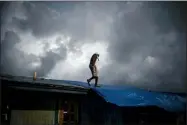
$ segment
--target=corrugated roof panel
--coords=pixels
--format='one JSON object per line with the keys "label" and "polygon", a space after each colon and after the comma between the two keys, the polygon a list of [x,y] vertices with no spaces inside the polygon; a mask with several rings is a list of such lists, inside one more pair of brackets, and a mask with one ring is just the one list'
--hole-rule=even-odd
{"label": "corrugated roof panel", "polygon": [[[34,81],[32,77],[15,76],[10,76],[10,75],[8,76],[1,76],[0,79],[5,80],[11,81],[22,82],[34,84],[39,84],[43,85],[42,84],[48,85],[63,86],[61,85],[66,86],[77,87],[84,88],[88,88],[87,83],[80,82],[76,82],[76,84],[72,84],[75,82],[73,81],[71,81],[71,84],[69,81],[65,80],[58,80],[50,79],[38,78],[35,80]],[[85,84],[87,85],[84,85]]]}

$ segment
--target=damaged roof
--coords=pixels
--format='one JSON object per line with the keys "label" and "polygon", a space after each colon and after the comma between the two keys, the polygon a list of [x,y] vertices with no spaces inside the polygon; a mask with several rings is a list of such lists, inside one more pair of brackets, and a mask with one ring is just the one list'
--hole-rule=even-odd
{"label": "damaged roof", "polygon": [[102,85],[99,87],[90,86],[85,82],[62,80],[42,79],[33,80],[33,78],[25,77],[16,77],[12,76],[8,77],[8,76],[5,77],[1,76],[1,79],[12,81],[23,82],[31,83],[32,84],[38,84],[49,85],[58,87],[62,87],[62,85],[65,89],[65,86],[73,89],[80,90],[87,90],[91,89],[100,96],[107,102],[114,104],[121,107],[130,106],[140,107],[141,106],[156,106],[172,112],[185,112],[186,110],[186,94],[182,94],[172,93],[150,91],[130,86],[120,85]]}

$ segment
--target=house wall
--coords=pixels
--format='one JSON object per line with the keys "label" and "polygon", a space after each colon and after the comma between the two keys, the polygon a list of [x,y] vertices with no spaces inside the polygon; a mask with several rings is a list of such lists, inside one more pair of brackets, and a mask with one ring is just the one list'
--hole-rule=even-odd
{"label": "house wall", "polygon": [[55,121],[55,111],[53,111],[47,110],[49,111],[41,110],[12,110],[11,113],[11,118],[10,125],[54,125]]}
{"label": "house wall", "polygon": [[91,102],[88,102],[84,101],[83,105],[82,103],[81,118],[81,125],[185,125],[186,123],[186,121],[183,116],[183,120],[179,120],[182,119],[177,117],[183,115],[181,114],[179,113],[178,115],[174,113],[166,113],[163,111],[161,111],[157,113],[153,111],[153,110],[148,113],[140,112],[139,109],[137,109],[131,110],[131,113],[129,113],[129,112],[110,104],[106,104],[102,105],[99,101],[92,102],[90,105]]}
{"label": "house wall", "polygon": [[[78,104],[78,120],[76,123],[72,123],[72,125],[163,125],[176,125],[177,122],[175,122],[176,117],[167,115],[166,114],[160,117],[170,117],[173,121],[166,122],[160,121],[161,122],[150,122],[149,117],[144,117],[137,112],[140,113],[140,109],[132,109],[126,108],[125,110],[114,105],[110,104],[106,102],[99,96],[92,92],[89,92],[88,95],[77,95],[53,93],[33,92],[28,92],[8,90],[4,90],[5,92],[3,97],[3,102],[10,106],[9,109],[11,112],[10,121],[8,125],[65,125],[69,123],[63,123],[64,117],[60,117],[60,114],[64,111],[64,107],[63,107],[61,102],[69,100]],[[157,120],[159,116],[159,112],[153,119]],[[183,125],[182,123],[177,125]],[[146,109],[141,109],[144,111]],[[61,123],[60,121],[61,118]]]}
{"label": "house wall", "polygon": [[[142,108],[132,107],[120,108],[116,106],[106,102],[100,97],[92,93],[89,93],[89,97],[88,95],[82,102],[81,105],[81,125],[182,125],[186,124],[184,113],[177,113],[179,114],[174,113],[170,113],[164,110],[157,107],[140,107]],[[183,119],[184,120],[180,120],[181,118],[177,116],[183,116]],[[178,123],[177,121],[178,118]]]}
{"label": "house wall", "polygon": [[56,114],[55,113],[56,103],[55,103],[57,99],[52,96],[52,95],[45,93],[36,92],[26,91],[8,90],[9,92],[7,97],[9,98],[9,101],[7,102],[10,108],[10,122],[9,120],[10,125],[54,125],[55,121]]}
{"label": "house wall", "polygon": [[[8,114],[9,118],[8,119],[3,121],[2,124],[11,125],[63,125],[68,124],[63,121],[65,121],[65,117],[61,117],[62,115],[60,114],[64,113],[66,116],[65,111],[65,107],[63,107],[63,102],[70,102],[76,105],[71,105],[75,107],[77,105],[77,109],[78,109],[78,103],[80,99],[80,95],[67,94],[59,93],[44,92],[34,91],[28,91],[20,90],[10,89],[5,88],[3,92],[3,102],[4,108],[3,106],[4,111],[3,112]],[[74,115],[73,118],[74,119],[78,122],[80,121],[76,120],[78,116]],[[6,111],[6,106],[9,106],[9,111]],[[76,114],[78,110],[75,110]]]}
{"label": "house wall", "polygon": [[92,93],[89,93],[89,97],[88,95],[81,103],[81,125],[122,125],[123,123],[121,112],[119,108],[115,106],[105,102],[102,98]]}

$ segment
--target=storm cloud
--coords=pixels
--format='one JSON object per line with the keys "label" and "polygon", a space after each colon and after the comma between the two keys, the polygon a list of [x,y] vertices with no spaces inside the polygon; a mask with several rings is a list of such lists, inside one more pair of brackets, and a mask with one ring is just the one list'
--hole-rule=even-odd
{"label": "storm cloud", "polygon": [[181,11],[176,9],[174,3],[154,2],[9,2],[6,6],[5,10],[2,14],[1,23],[1,73],[30,76],[36,71],[39,76],[42,77],[57,79],[66,79],[84,81],[90,76],[90,72],[88,68],[89,59],[94,52],[98,52],[101,56],[97,66],[99,66],[100,84],[129,84],[145,88],[164,91],[184,91],[185,85],[186,59],[186,37],[184,28],[184,23],[180,17]]}

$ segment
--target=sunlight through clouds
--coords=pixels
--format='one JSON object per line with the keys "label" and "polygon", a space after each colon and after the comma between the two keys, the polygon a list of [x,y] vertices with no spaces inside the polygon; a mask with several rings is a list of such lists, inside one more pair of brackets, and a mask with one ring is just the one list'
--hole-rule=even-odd
{"label": "sunlight through clouds", "polygon": [[[186,63],[185,57],[186,45],[186,34],[183,29],[183,23],[179,18],[180,12],[177,8],[173,8],[169,4],[140,2],[71,2],[42,2],[28,1],[20,2],[14,1],[9,4],[2,13],[1,28],[1,72],[6,74],[32,76],[35,71],[39,77],[58,79],[65,79],[83,81],[91,75],[88,65],[92,54],[96,52],[100,54],[100,61],[97,62],[99,71],[99,84],[131,84],[145,88],[174,91],[182,91],[184,88],[184,78]],[[164,83],[163,82],[167,83],[167,87]]]}
{"label": "sunlight through clouds", "polygon": [[[79,73],[80,72],[83,70],[87,70],[85,75],[87,75],[89,72],[88,65],[91,57],[93,53],[98,52],[100,55],[100,59],[98,66],[99,71],[102,67],[107,65],[108,63],[107,61],[108,57],[107,46],[106,42],[104,42],[96,41],[95,43],[91,42],[83,44],[80,48],[81,54],[76,55],[78,54],[75,52],[73,52],[69,50],[66,60],[64,61],[59,62],[55,67],[47,76],[50,78],[56,78],[56,74],[57,76],[57,78],[60,79],[65,77],[66,78],[73,79],[71,80],[81,79],[82,75],[81,77]],[[58,68],[58,74],[54,73],[57,71]],[[68,76],[67,74],[72,74]]]}

